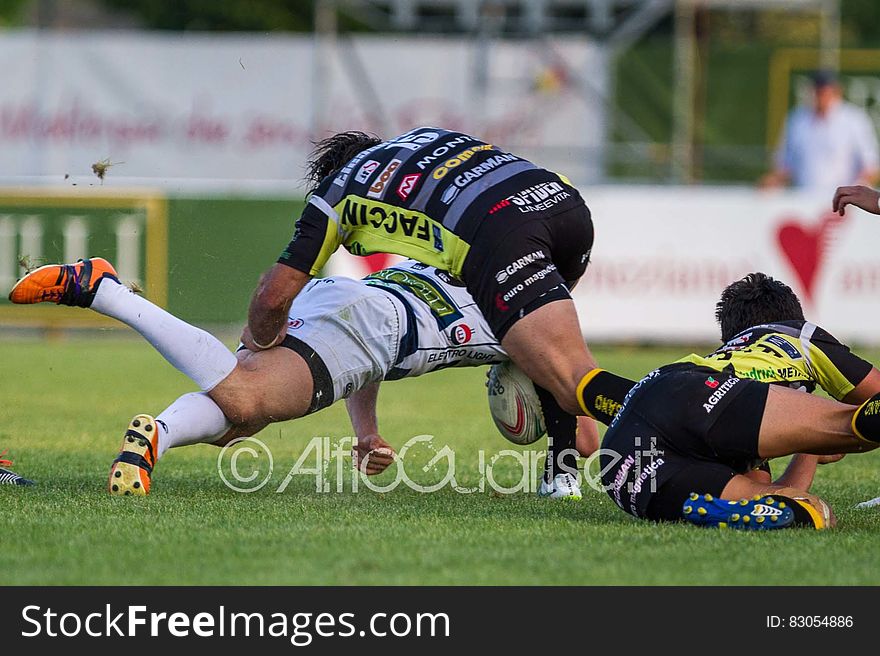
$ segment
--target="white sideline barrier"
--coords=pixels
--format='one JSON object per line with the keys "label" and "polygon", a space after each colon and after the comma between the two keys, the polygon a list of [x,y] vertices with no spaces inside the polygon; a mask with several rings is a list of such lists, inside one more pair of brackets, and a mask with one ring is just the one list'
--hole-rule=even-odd
{"label": "white sideline barrier", "polygon": [[826,193],[766,192],[750,189],[658,187],[608,187],[582,190],[595,219],[596,237],[591,267],[575,294],[586,337],[604,341],[646,340],[677,341],[719,340],[713,309],[723,287],[751,271],[762,271],[788,283],[801,299],[807,317],[844,341],[880,345],[880,217],[852,209],[842,218],[831,212],[832,189]]}
{"label": "white sideline barrier", "polygon": [[[880,344],[880,217],[851,209],[843,219],[830,212],[832,190],[825,195],[790,192],[763,192],[746,188],[712,188],[636,186],[606,186],[580,189],[593,213],[596,235],[590,268],[574,293],[586,339],[605,342],[641,341],[691,343],[710,343],[719,340],[714,314],[715,304],[724,286],[752,271],[763,271],[788,283],[801,298],[807,318],[823,326],[839,339],[869,345]],[[366,261],[340,252],[332,259],[332,272],[357,277],[366,273]]]}

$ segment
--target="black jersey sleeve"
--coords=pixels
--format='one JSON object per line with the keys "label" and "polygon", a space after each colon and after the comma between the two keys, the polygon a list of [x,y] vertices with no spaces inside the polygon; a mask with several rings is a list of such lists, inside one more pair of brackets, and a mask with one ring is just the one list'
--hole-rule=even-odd
{"label": "black jersey sleeve", "polygon": [[815,326],[809,341],[811,347],[808,355],[818,384],[835,399],[840,400],[845,396],[867,376],[873,365],[851,352],[848,346],[844,345],[821,327]]}
{"label": "black jersey sleeve", "polygon": [[307,204],[296,224],[294,236],[277,261],[283,264],[313,276],[317,275],[324,266],[331,255],[337,250],[341,243],[337,222],[332,209],[317,196],[313,196]]}

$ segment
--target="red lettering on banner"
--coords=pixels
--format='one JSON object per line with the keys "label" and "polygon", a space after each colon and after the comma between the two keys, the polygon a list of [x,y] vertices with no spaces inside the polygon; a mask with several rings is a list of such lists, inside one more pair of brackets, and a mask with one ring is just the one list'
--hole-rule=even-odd
{"label": "red lettering on banner", "polygon": [[244,140],[249,147],[259,148],[271,147],[277,144],[299,146],[310,146],[309,138],[306,131],[293,123],[268,117],[260,116],[253,119],[247,127]]}
{"label": "red lettering on banner", "polygon": [[165,136],[162,118],[144,118],[126,115],[104,115],[74,101],[64,107],[49,112],[41,111],[33,103],[0,105],[0,140],[33,140],[62,143],[73,143],[103,138],[115,145],[137,145],[141,143],[156,143]]}
{"label": "red lettering on banner", "polygon": [[865,296],[876,297],[880,291],[880,261],[859,263],[855,262],[847,264],[842,270],[839,275],[836,286],[841,295],[856,296]]}
{"label": "red lettering on banner", "polygon": [[747,258],[729,262],[720,262],[713,260],[677,260],[665,258],[631,260],[616,258],[612,261],[596,259],[588,271],[588,284],[591,291],[622,296],[686,296],[708,294],[715,296],[730,283],[759,268]]}
{"label": "red lettering on banner", "polygon": [[227,125],[223,121],[207,115],[195,112],[187,120],[186,136],[191,141],[212,144],[225,142],[228,136],[230,131]]}

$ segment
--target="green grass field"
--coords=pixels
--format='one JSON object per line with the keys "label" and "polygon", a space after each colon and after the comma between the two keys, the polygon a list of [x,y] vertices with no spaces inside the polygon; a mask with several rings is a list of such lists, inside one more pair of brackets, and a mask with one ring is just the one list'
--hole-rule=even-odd
{"label": "green grass field", "polygon": [[[328,436],[334,441],[351,433],[343,407],[338,405],[312,417],[271,427],[258,436],[272,449],[276,466],[268,486],[247,495],[226,488],[217,471],[218,448],[203,445],[170,451],[158,466],[148,498],[110,498],[105,491],[107,472],[130,416],[141,411],[155,414],[193,385],[144,343],[112,333],[108,337],[49,341],[0,340],[0,449],[8,448],[16,460],[16,469],[40,483],[31,489],[0,486],[0,580],[5,584],[207,584],[211,585],[452,584],[880,585],[875,541],[880,533],[880,509],[856,510],[853,504],[880,494],[878,454],[854,456],[820,469],[814,490],[835,505],[840,527],[829,532],[786,531],[758,533],[703,530],[681,525],[658,526],[634,520],[617,509],[606,495],[589,489],[580,503],[540,500],[532,494],[460,493],[448,488],[424,495],[402,487],[384,494],[367,490],[336,492],[335,464],[331,464],[331,493],[316,493],[314,475],[295,475],[283,493],[275,492],[311,437]],[[383,435],[397,447],[415,435],[433,434],[436,449],[448,443],[456,453],[456,478],[464,487],[477,485],[480,448],[490,456],[510,446],[495,431],[486,409],[483,370],[445,371],[425,378],[387,384],[379,401]],[[596,350],[601,364],[634,377],[681,354],[680,350],[618,348]],[[443,479],[444,463],[426,472],[419,467],[431,457],[424,449],[406,460],[410,478],[425,484]],[[512,457],[495,466],[496,479],[511,486],[518,478]],[[387,485],[395,476],[386,472],[375,482]],[[312,455],[305,467],[316,466]]]}

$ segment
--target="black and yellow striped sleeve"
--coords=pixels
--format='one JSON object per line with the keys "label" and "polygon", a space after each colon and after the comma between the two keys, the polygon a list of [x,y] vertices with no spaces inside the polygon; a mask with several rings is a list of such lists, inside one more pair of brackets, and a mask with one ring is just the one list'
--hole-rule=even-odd
{"label": "black and yellow striped sleeve", "polygon": [[331,255],[338,249],[342,242],[340,235],[335,211],[319,196],[312,196],[296,224],[294,236],[279,258],[278,262],[314,276],[320,272]]}
{"label": "black and yellow striped sleeve", "polygon": [[811,366],[817,382],[829,395],[838,400],[842,399],[858,385],[868,374],[872,368],[872,364],[856,355],[847,347],[822,328],[816,326],[809,338],[810,349],[809,356]]}

